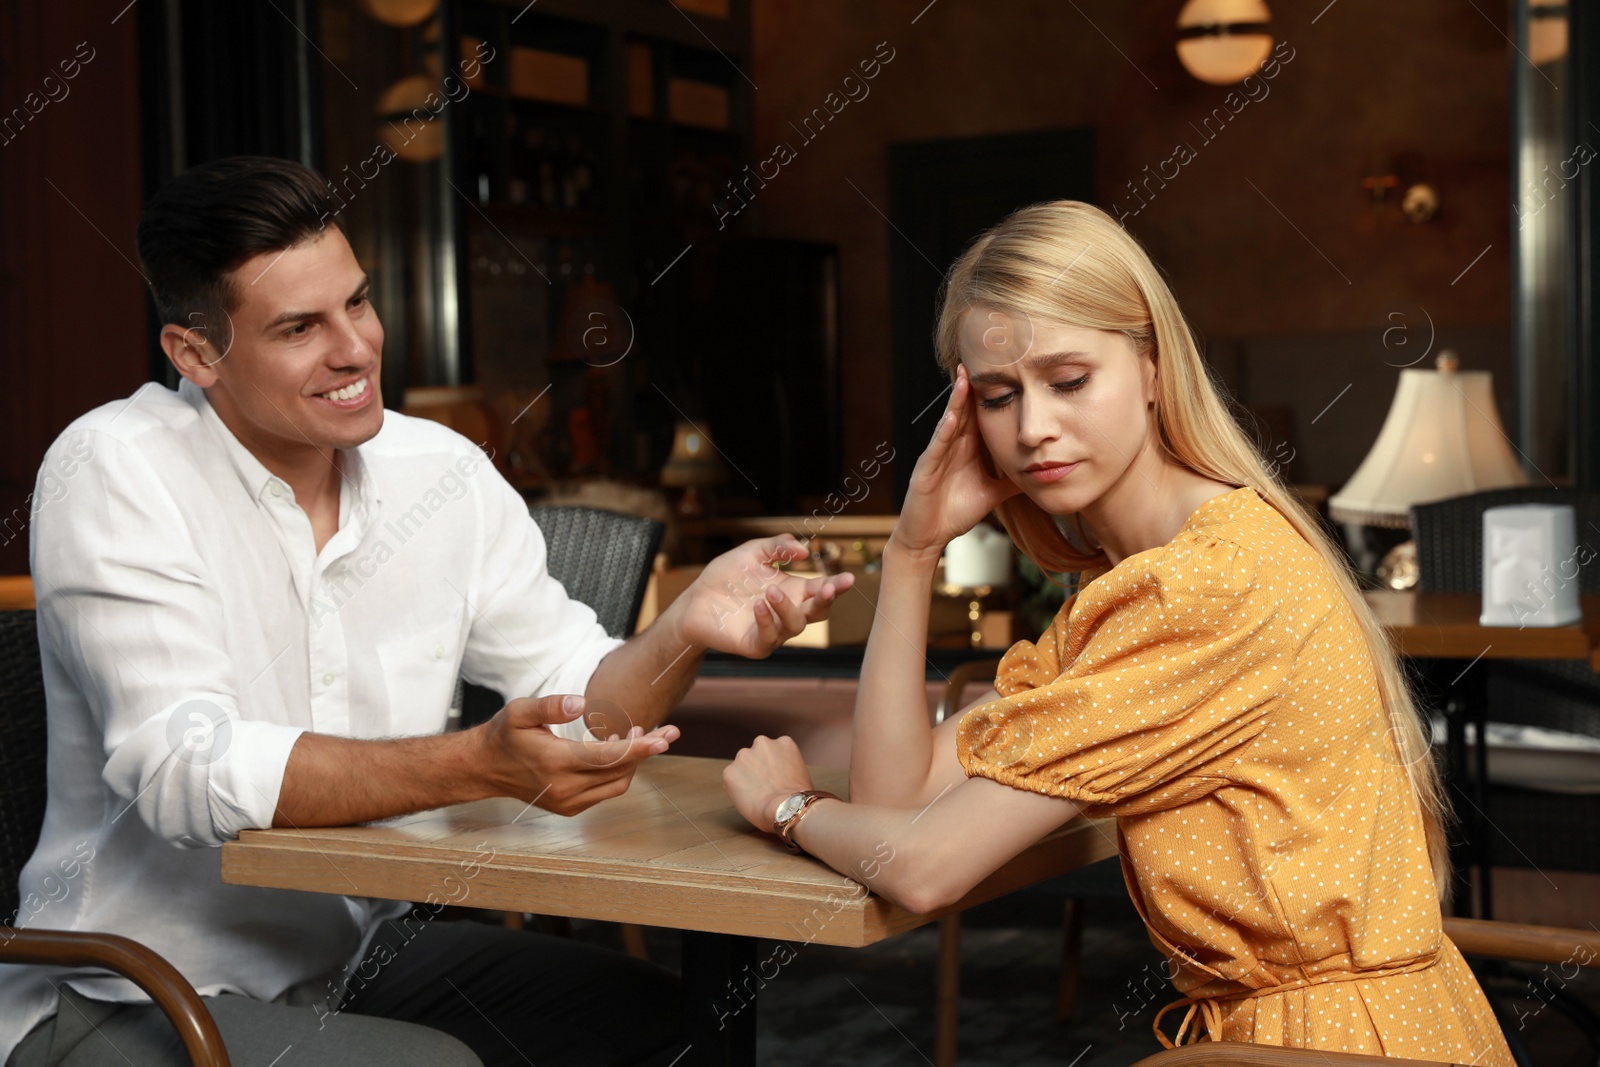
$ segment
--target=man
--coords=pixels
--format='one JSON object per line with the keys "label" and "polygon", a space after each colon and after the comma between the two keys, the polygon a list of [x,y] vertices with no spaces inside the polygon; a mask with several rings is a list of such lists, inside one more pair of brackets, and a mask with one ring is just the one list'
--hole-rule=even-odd
{"label": "man", "polygon": [[[206,998],[236,1063],[288,1064],[667,1063],[676,1055],[676,995],[668,973],[616,953],[472,922],[397,925],[407,903],[221,885],[218,846],[248,828],[353,824],[490,796],[508,796],[566,815],[626,791],[639,762],[668,748],[678,730],[660,724],[691,683],[705,648],[763,657],[826,610],[848,579],[802,581],[778,574],[772,562],[805,554],[791,538],[749,543],[711,562],[703,576],[644,633],[619,643],[545,571],[545,543],[520,498],[470,442],[442,426],[384,411],[379,400],[383,329],[320,177],[287,161],[238,157],[189,170],[152,199],[139,226],[138,247],[163,318],[162,346],[183,380],[177,393],[153,386],[80,417],[55,442],[40,473],[59,489],[35,507],[31,546],[50,725],[48,810],[39,846],[21,877],[25,925],[128,934],[167,957]],[[0,966],[0,1057],[10,1064],[187,1063],[165,1021],[131,984],[97,972]],[[484,726],[442,733],[457,674],[514,698]]]}

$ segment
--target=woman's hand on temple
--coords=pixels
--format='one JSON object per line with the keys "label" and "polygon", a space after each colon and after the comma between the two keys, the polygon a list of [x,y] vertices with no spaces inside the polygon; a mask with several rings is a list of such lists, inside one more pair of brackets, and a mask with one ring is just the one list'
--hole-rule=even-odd
{"label": "woman's hand on temple", "polygon": [[759,735],[748,748],[742,749],[724,771],[725,789],[739,812],[758,829],[771,833],[778,806],[782,800],[796,793],[812,789],[813,783],[797,745],[790,737],[784,736],[774,739]]}
{"label": "woman's hand on temple", "polygon": [[983,445],[977,422],[974,393],[965,366],[959,364],[946,408],[931,440],[917,462],[891,542],[917,555],[937,556],[949,541],[968,531],[999,504],[1022,490],[1006,477],[989,477],[981,461]]}

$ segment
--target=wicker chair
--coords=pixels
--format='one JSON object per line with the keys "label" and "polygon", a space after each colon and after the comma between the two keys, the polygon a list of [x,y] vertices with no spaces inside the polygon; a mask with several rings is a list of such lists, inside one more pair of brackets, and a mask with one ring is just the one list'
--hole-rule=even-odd
{"label": "wicker chair", "polygon": [[533,506],[529,511],[546,537],[549,570],[572,597],[592,607],[607,634],[624,639],[634,631],[664,526],[656,520],[580,506]]}
{"label": "wicker chair", "polygon": [[116,935],[10,927],[10,918],[18,914],[20,871],[36,847],[43,822],[46,797],[47,715],[34,611],[0,611],[0,913],[7,921],[0,933],[0,962],[104,968],[129,979],[142,988],[171,1020],[192,1062],[201,1067],[228,1067],[229,1058],[219,1032],[202,999],[170,963],[143,945]]}
{"label": "wicker chair", "polygon": [[[1445,592],[1478,592],[1481,588],[1482,546],[1482,515],[1487,508],[1523,504],[1561,504],[1573,506],[1578,541],[1592,540],[1600,545],[1600,493],[1553,488],[1519,487],[1489,490],[1411,507],[1411,526],[1416,544],[1421,590]],[[1600,568],[1586,568],[1580,571],[1580,588],[1583,593],[1600,593]]]}

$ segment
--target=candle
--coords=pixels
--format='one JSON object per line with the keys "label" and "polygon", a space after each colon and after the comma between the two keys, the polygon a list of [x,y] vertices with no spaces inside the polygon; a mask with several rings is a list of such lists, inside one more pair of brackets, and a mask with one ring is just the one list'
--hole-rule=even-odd
{"label": "candle", "polygon": [[948,543],[944,556],[944,579],[946,583],[966,588],[1009,585],[1012,572],[1012,543],[1007,535],[981,522],[970,531]]}

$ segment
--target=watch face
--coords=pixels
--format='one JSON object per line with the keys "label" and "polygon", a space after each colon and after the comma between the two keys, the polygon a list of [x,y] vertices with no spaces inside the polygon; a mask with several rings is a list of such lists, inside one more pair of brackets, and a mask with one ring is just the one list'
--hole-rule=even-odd
{"label": "watch face", "polygon": [[804,798],[801,794],[795,794],[787,798],[780,804],[775,819],[777,823],[783,823],[792,818],[802,805]]}

